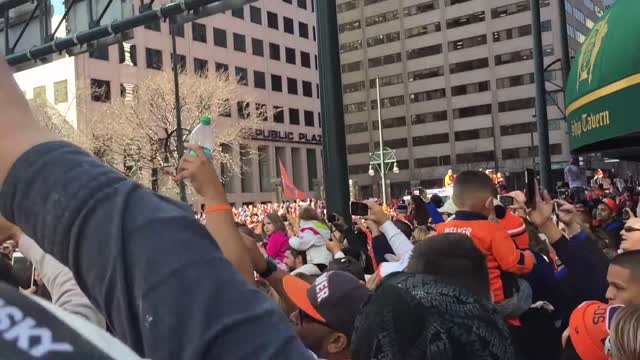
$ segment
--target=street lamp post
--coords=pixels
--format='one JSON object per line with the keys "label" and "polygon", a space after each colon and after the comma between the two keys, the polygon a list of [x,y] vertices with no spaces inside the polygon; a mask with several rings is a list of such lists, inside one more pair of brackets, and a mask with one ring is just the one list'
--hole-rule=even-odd
{"label": "street lamp post", "polygon": [[[179,83],[178,56],[176,47],[176,31],[178,26],[173,18],[171,18],[170,23],[172,43],[173,71],[174,83],[174,89],[176,113],[176,144],[178,161],[181,159],[184,153],[184,141],[182,129],[181,108],[179,88]],[[180,180],[179,187],[180,200],[187,203],[186,186],[184,182]]]}
{"label": "street lamp post", "polygon": [[369,158],[369,169],[368,176],[374,176],[376,169],[381,177],[382,194],[383,204],[387,204],[386,193],[386,183],[385,174],[391,170],[394,174],[398,174],[399,170],[395,153],[395,150],[385,147],[381,147],[379,151],[371,152]]}

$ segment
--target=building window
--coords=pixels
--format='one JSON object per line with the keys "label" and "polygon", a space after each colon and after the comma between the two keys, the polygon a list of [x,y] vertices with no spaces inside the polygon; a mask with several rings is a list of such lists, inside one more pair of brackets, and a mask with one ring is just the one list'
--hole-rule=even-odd
{"label": "building window", "polygon": [[[414,167],[419,168],[435,167],[442,166],[447,166],[451,164],[451,159],[450,155],[443,155],[445,156],[427,157],[414,159]],[[437,180],[437,184],[441,184],[441,180]],[[426,187],[431,187],[433,186],[423,185]],[[422,184],[421,182],[421,186],[423,186]]]}
{"label": "building window", "polygon": [[160,70],[161,70],[163,65],[162,56],[162,51],[157,49],[147,48],[145,49],[146,55],[146,60],[147,68],[151,69]]}
{"label": "building window", "polygon": [[[405,102],[404,95],[397,95],[399,96],[394,96],[385,98],[381,98],[380,101],[383,109],[385,108],[404,105]],[[372,110],[376,110],[378,108],[378,104],[377,100],[372,100],[371,103],[371,108]]]}
{"label": "building window", "polygon": [[535,107],[535,97],[519,99],[514,100],[499,102],[499,112],[505,112],[514,111],[533,108]]}
{"label": "building window", "polygon": [[301,67],[302,66],[306,68],[311,68],[310,54],[307,52],[301,51],[300,54],[301,60],[300,58],[301,63]]}
{"label": "building window", "polygon": [[425,113],[411,115],[411,124],[414,125],[443,121],[447,121],[447,110],[442,110],[444,111],[440,111]]}
{"label": "building window", "polygon": [[283,0],[285,3],[292,4],[292,0]]}
{"label": "building window", "polygon": [[407,59],[410,60],[440,54],[442,53],[442,44],[438,44],[434,45],[428,46],[410,50],[407,51]]}
{"label": "building window", "polygon": [[383,45],[383,44],[395,42],[400,40],[400,31],[390,33],[381,35],[379,35],[367,38],[367,46],[370,47],[374,47],[379,45]]}
{"label": "building window", "polygon": [[447,7],[462,3],[467,2],[472,0],[445,0],[445,6]]}
{"label": "building window", "polygon": [[221,104],[220,107],[219,112],[220,116],[227,117],[231,117],[231,103],[229,99],[224,99]]}
{"label": "building window", "polygon": [[298,95],[297,80],[297,79],[287,77],[287,86],[288,94],[294,95]]}
{"label": "building window", "polygon": [[452,74],[486,68],[489,66],[488,58],[481,58],[450,64],[450,73]]}
{"label": "building window", "polygon": [[95,59],[107,61],[109,60],[109,48],[106,46],[100,46],[93,48],[89,53],[89,57],[93,59]]}
{"label": "building window", "polygon": [[294,35],[294,23],[293,19],[289,18],[290,17],[283,16],[283,26],[284,32],[289,34]]}
{"label": "building window", "polygon": [[280,61],[281,59],[280,51],[280,47],[278,44],[270,43],[269,42],[270,58],[272,60]]}
{"label": "building window", "polygon": [[[399,116],[401,117],[397,117],[385,119],[382,120],[382,125],[383,129],[402,127],[406,126],[406,120],[404,116]],[[379,127],[378,121],[372,121],[373,129],[378,131]]]}
{"label": "building window", "polygon": [[495,58],[495,62],[496,66],[513,63],[522,61],[531,60],[533,56],[533,52],[532,49],[525,49],[504,54],[496,55]]}
{"label": "building window", "polygon": [[203,24],[195,22],[192,22],[192,36],[194,41],[205,43],[207,42],[206,26]]}
{"label": "building window", "polygon": [[310,127],[314,127],[315,125],[314,116],[314,112],[305,110],[304,113],[304,122],[305,126]]}
{"label": "building window", "polygon": [[449,133],[439,133],[441,134],[436,134],[416,136],[412,138],[413,146],[423,146],[436,144],[447,143],[449,142]]}
{"label": "building window", "polygon": [[520,26],[499,31],[493,32],[493,41],[498,42],[507,40],[527,36],[532,34],[532,28],[530,24]]}
{"label": "building window", "polygon": [[68,102],[68,95],[67,80],[63,80],[61,81],[54,82],[54,104],[58,105],[56,104],[64,103]]}
{"label": "building window", "polygon": [[425,2],[415,5],[406,7],[403,9],[403,13],[404,17],[408,17],[434,10],[439,8],[439,1],[435,0]]}
{"label": "building window", "polygon": [[229,71],[229,67],[227,64],[215,62],[215,68],[217,73],[228,73]]}
{"label": "building window", "polygon": [[278,19],[278,15],[275,13],[268,11],[267,12],[267,23],[268,27],[275,30],[279,30]]}
{"label": "building window", "polygon": [[493,137],[493,128],[489,127],[490,128],[485,128],[469,130],[455,132],[455,141],[465,141],[489,138]]}
{"label": "building window", "polygon": [[250,103],[245,101],[238,101],[236,104],[237,111],[238,115],[238,118],[243,119],[247,119],[250,115]]}
{"label": "building window", "polygon": [[[185,72],[187,67],[186,62],[186,56],[184,55],[178,54],[174,55],[177,57],[177,64],[178,72],[183,73],[181,72]],[[171,63],[173,67],[174,60],[174,56],[172,53],[171,58]]]}
{"label": "building window", "polygon": [[412,71],[408,73],[408,81],[410,82],[415,81],[432,78],[442,76],[444,75],[444,70],[443,66],[439,66],[431,68]]}
{"label": "building window", "polygon": [[388,1],[386,0],[365,0],[364,2],[364,6],[368,6],[373,4],[385,1]]}
{"label": "building window", "polygon": [[361,29],[361,21],[360,20],[356,20],[338,25],[338,32],[341,33]]}
{"label": "building window", "polygon": [[126,42],[118,43],[119,57],[119,63],[128,65],[137,66],[137,46]]}
{"label": "building window", "polygon": [[307,81],[302,81],[302,92],[303,96],[308,97],[313,97],[312,84],[311,82]]}
{"label": "building window", "polygon": [[509,125],[501,126],[500,131],[501,136],[505,136],[523,134],[535,133],[537,130],[537,126],[535,122],[530,122],[524,123]]}
{"label": "building window", "polygon": [[267,105],[259,103],[256,103],[255,106],[256,113],[256,117],[261,121],[268,121],[268,118]]}
{"label": "building window", "polygon": [[367,104],[367,102],[360,102],[356,103],[350,104],[345,104],[344,107],[344,113],[353,113],[365,111],[368,109]]}
{"label": "building window", "polygon": [[586,18],[585,20],[585,24],[588,29],[592,29],[593,28],[595,24],[594,23],[590,18]]}
{"label": "building window", "polygon": [[318,70],[318,55],[314,55],[315,61],[315,70]]}
{"label": "building window", "polygon": [[252,38],[252,53],[253,55],[263,57],[264,55],[264,45],[263,40],[254,38]]}
{"label": "building window", "polygon": [[[371,68],[392,64],[397,63],[402,61],[402,58],[401,53],[394,53],[396,54],[391,54],[378,57],[369,59],[368,60],[369,67]],[[351,64],[346,64],[349,65]]]}
{"label": "building window", "polygon": [[357,133],[366,132],[368,131],[368,127],[366,122],[362,122],[364,123],[347,124],[345,127],[347,135],[348,134],[353,134]]}
{"label": "building window", "polygon": [[358,144],[351,144],[347,145],[347,153],[350,154],[361,153],[365,153],[369,152],[369,143],[360,143]]}
{"label": "building window", "polygon": [[491,114],[492,108],[491,104],[485,104],[483,105],[479,105],[453,109],[453,118],[455,119],[479,116]]}
{"label": "building window", "polygon": [[485,21],[485,12],[483,11],[473,13],[450,19],[447,19],[447,29],[451,29],[455,28]]}
{"label": "building window", "polygon": [[[384,145],[389,148],[394,149],[407,148],[408,146],[408,139],[406,138],[399,138],[401,139],[384,140]],[[379,140],[374,142],[374,146],[375,150],[380,148],[380,144]]]}
{"label": "building window", "polygon": [[287,47],[285,47],[285,59],[288,64],[291,64],[296,65],[296,53],[295,49]]}
{"label": "building window", "polygon": [[299,8],[304,9],[306,10],[307,8],[307,1],[305,0],[297,0],[297,4]]}
{"label": "building window", "polygon": [[237,51],[242,52],[246,52],[246,44],[245,35],[234,33],[233,34],[234,50]]}
{"label": "building window", "polygon": [[340,44],[340,53],[344,53],[358,50],[362,48],[362,40],[358,40],[354,41]]}
{"label": "building window", "polygon": [[360,81],[358,82],[347,84],[343,84],[343,92],[344,94],[357,92],[361,91],[365,89],[365,83],[364,81]]}
{"label": "building window", "polygon": [[436,22],[429,24],[423,25],[405,30],[405,38],[411,38],[421,36],[431,33],[440,32],[441,30],[441,26],[440,22]]}
{"label": "building window", "polygon": [[455,86],[451,86],[451,92],[452,96],[458,96],[477,93],[486,91],[490,90],[490,81],[482,81],[480,82],[474,83]]}
{"label": "building window", "polygon": [[248,70],[245,68],[236,66],[235,69],[235,75],[239,85],[247,86],[248,84]]}
{"label": "building window", "polygon": [[264,72],[260,71],[254,70],[253,74],[254,78],[254,87],[257,88],[262,89],[266,89],[266,76]]}
{"label": "building window", "polygon": [[261,8],[256,6],[251,5],[249,6],[250,12],[250,21],[255,24],[262,25],[262,13]]}
{"label": "building window", "polygon": [[[516,3],[502,6],[491,9],[491,14],[493,19],[504,17],[516,14],[530,10],[530,5],[529,0],[527,0]],[[549,6],[549,0],[540,1],[540,6],[541,8]]]}
{"label": "building window", "polygon": [[236,18],[240,19],[244,19],[244,7],[238,7],[231,10],[231,15]]}
{"label": "building window", "polygon": [[299,22],[299,36],[306,39],[309,39],[309,28],[307,24],[302,22]]}
{"label": "building window", "polygon": [[208,72],[208,60],[204,59],[194,58],[194,70],[195,74],[200,75],[206,75]]}
{"label": "building window", "polygon": [[290,108],[289,109],[289,123],[292,125],[300,125],[300,116],[299,111],[298,109]]}
{"label": "building window", "polygon": [[365,21],[366,26],[370,27],[373,26],[398,19],[399,15],[399,14],[398,10],[395,10],[367,17]]}
{"label": "building window", "polygon": [[158,19],[144,25],[144,27],[145,29],[157,32],[161,32],[161,24],[159,19]]}
{"label": "building window", "polygon": [[127,101],[131,101],[137,92],[137,86],[132,84],[122,83],[120,85],[120,96]]}
{"label": "building window", "polygon": [[[110,81],[94,79],[90,79],[91,99],[95,102],[110,102],[111,96]],[[35,97],[35,91],[34,93],[34,99]]]}
{"label": "building window", "polygon": [[184,24],[173,24],[169,26],[169,33],[172,34],[173,34],[175,28],[175,33],[176,37],[184,38],[185,28]]}
{"label": "building window", "polygon": [[271,83],[272,91],[281,92],[282,92],[282,77],[278,75],[272,74],[271,75]]}
{"label": "building window", "polygon": [[213,27],[214,43],[214,45],[219,47],[226,48],[227,48],[227,35],[226,30],[221,29]]}
{"label": "building window", "polygon": [[[403,83],[403,74],[397,74],[395,75],[380,77],[379,80],[380,87],[382,87],[394,85]],[[377,83],[377,79],[370,79],[370,88],[376,88]]]}
{"label": "building window", "polygon": [[38,86],[33,88],[33,99],[36,101],[41,102],[45,102],[47,101],[46,90],[46,86]]}
{"label": "building window", "polygon": [[344,12],[353,10],[359,7],[360,7],[360,0],[352,0],[337,5],[336,8],[338,14]]}
{"label": "building window", "polygon": [[[341,71],[342,73],[346,73],[358,71],[362,70],[363,65],[362,61],[355,61],[357,62],[353,62],[341,65]],[[373,64],[378,63],[378,59],[382,59],[380,58],[374,58],[369,60],[370,67],[372,63],[371,60],[372,60],[376,59]],[[400,53],[396,54],[400,56]],[[380,66],[381,64],[380,65],[376,65],[376,66]]]}
{"label": "building window", "polygon": [[410,102],[413,103],[421,102],[439,99],[446,97],[445,89],[443,87],[442,89],[438,89],[420,92],[410,94]]}
{"label": "building window", "polygon": [[454,51],[472,47],[479,46],[487,44],[487,35],[479,35],[475,36],[457,40],[451,41],[448,43],[448,47],[449,51]]}
{"label": "building window", "polygon": [[518,75],[512,76],[496,79],[496,87],[499,89],[507,88],[525,85],[535,83],[534,74],[529,72],[528,74]]}
{"label": "building window", "polygon": [[284,112],[282,107],[278,106],[274,106],[273,109],[273,117],[274,123],[284,123],[285,121]]}
{"label": "building window", "polygon": [[458,164],[476,163],[481,162],[493,162],[495,159],[495,155],[494,151],[481,151],[483,152],[465,153],[456,155],[456,160]]}

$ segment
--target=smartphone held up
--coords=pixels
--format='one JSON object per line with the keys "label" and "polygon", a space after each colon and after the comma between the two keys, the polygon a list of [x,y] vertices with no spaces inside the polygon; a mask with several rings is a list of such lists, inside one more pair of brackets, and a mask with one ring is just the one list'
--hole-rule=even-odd
{"label": "smartphone held up", "polygon": [[369,208],[368,205],[362,202],[352,201],[350,205],[350,209],[352,217],[353,216],[367,216],[369,212]]}

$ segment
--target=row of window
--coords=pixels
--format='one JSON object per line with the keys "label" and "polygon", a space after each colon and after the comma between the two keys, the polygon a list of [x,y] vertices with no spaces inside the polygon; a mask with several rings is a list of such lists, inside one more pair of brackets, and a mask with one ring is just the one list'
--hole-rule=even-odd
{"label": "row of window", "polygon": [[[307,0],[296,0],[297,4],[297,6],[301,9],[307,10],[308,8],[307,4]],[[311,12],[315,12],[315,0],[309,0],[310,2],[310,4]],[[293,4],[293,0],[284,0],[282,1],[291,5]]]}
{"label": "row of window", "polygon": [[568,36],[569,36],[573,38],[580,43],[582,43],[586,40],[586,36],[583,33],[576,29],[572,26],[567,24],[567,30]]}

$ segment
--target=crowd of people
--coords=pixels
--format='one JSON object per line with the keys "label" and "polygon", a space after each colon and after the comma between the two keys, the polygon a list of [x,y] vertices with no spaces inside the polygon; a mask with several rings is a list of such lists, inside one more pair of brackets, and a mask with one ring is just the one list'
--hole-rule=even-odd
{"label": "crowd of people", "polygon": [[[482,171],[463,171],[452,179],[453,197],[447,202],[418,188],[407,201],[386,209],[377,200],[366,200],[367,216],[343,217],[327,211],[322,203],[266,204],[232,209],[212,163],[199,146],[181,160],[177,177],[188,181],[206,202],[199,222],[190,207],[148,191],[71,144],[62,142],[36,123],[6,64],[0,61],[0,107],[4,109],[0,125],[0,242],[2,246],[0,297],[0,357],[12,359],[342,359],[590,359],[638,360],[640,355],[640,222],[632,211],[637,200],[634,188],[618,195],[604,187],[601,193],[571,185],[568,195],[553,199],[547,191],[529,193],[500,191],[492,176]],[[18,291],[7,262],[18,251],[31,260],[38,272],[37,289]]]}

